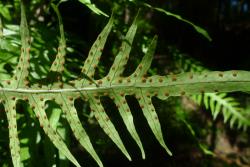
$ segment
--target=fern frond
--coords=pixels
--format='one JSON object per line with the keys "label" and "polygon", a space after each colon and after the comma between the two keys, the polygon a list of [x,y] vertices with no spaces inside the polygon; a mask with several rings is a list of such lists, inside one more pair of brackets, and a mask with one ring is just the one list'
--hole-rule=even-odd
{"label": "fern frond", "polygon": [[198,103],[202,101],[198,99],[203,99],[204,104],[206,109],[210,109],[214,120],[215,119],[216,119],[219,113],[223,113],[222,114],[224,118],[224,123],[229,123],[229,124],[232,129],[234,125],[238,125],[237,126],[238,129],[243,128],[245,131],[250,125],[250,121],[241,113],[243,109],[241,108],[239,103],[233,98],[232,97],[228,97],[226,93],[205,93],[203,97],[200,97],[203,95],[198,95],[193,97],[194,100]]}
{"label": "fern frond", "polygon": [[80,167],[80,165],[68,149],[66,145],[61,137],[58,133],[52,126],[48,119],[44,109],[45,109],[45,99],[42,98],[44,97],[40,97],[40,99],[32,95],[30,95],[29,98],[29,103],[30,103],[32,108],[35,113],[35,114],[39,121],[41,128],[43,128],[43,129],[45,133],[50,139],[53,144],[74,164],[79,167]]}
{"label": "fern frond", "polygon": [[[159,12],[163,13],[168,16],[172,17],[176,19],[186,23],[193,27],[196,32],[197,32],[206,38],[207,40],[212,41],[212,39],[207,31],[199,26],[196,25],[192,22],[188,20],[177,14],[171,12],[159,7],[154,7],[151,5],[147,3],[141,3],[142,5],[149,8]],[[139,3],[141,2],[135,2],[137,3],[141,4]]]}
{"label": "fern frond", "polygon": [[65,58],[66,52],[65,50],[66,46],[66,42],[65,38],[63,25],[61,16],[60,14],[57,6],[53,4],[51,4],[51,5],[58,17],[60,33],[60,38],[58,50],[56,57],[53,63],[52,64],[50,71],[59,72],[63,72],[64,68]]}
{"label": "fern frond", "polygon": [[107,17],[108,17],[108,15],[99,9],[93,4],[92,4],[90,0],[80,0],[78,1],[85,5],[95,13],[99,15],[103,15]]}
{"label": "fern frond", "polygon": [[[8,80],[2,84],[4,86],[10,88],[28,87],[27,86],[28,79],[29,57],[29,48],[30,50],[29,41],[29,33],[26,19],[24,6],[25,5],[21,4],[21,23],[20,27],[21,41],[21,54],[19,62],[17,66],[17,70],[12,80]],[[2,90],[1,95],[7,116],[9,127],[9,145],[11,152],[12,159],[14,167],[20,167],[24,165],[21,163],[20,148],[20,142],[18,136],[17,130],[16,113],[16,103],[17,99],[16,97],[9,94],[7,94],[3,91]]]}
{"label": "fern frond", "polygon": [[[80,119],[78,117],[77,112],[74,106],[74,97],[68,97],[70,98],[65,97],[61,92],[56,98],[55,101],[59,104],[61,104],[61,108],[64,113],[65,113],[66,117],[67,120],[75,136],[80,143],[91,155],[96,161],[100,167],[104,166],[103,165],[100,159],[96,153],[90,141],[89,137],[84,129],[81,125]],[[64,64],[66,52],[65,50],[66,46],[66,43],[64,35],[63,25],[61,17],[57,6],[53,4],[52,5],[52,6],[58,17],[59,22],[60,34],[61,36],[59,46],[58,53],[51,67],[51,71],[62,73],[64,69]]]}
{"label": "fern frond", "polygon": [[[19,62],[12,80],[8,80],[0,84],[0,96],[6,112],[10,129],[10,148],[14,167],[21,166],[19,149],[20,151],[19,141],[17,136],[16,115],[16,111],[15,106],[18,100],[24,100],[29,103],[39,121],[40,125],[45,133],[58,150],[63,154],[76,166],[81,166],[71,153],[62,138],[47,117],[45,110],[45,102],[52,101],[58,104],[65,115],[74,135],[79,142],[90,154],[100,166],[104,166],[101,161],[92,145],[89,137],[82,125],[73,102],[79,97],[89,102],[91,110],[102,129],[111,139],[128,159],[132,160],[114,125],[107,114],[100,99],[103,96],[108,96],[114,101],[129,132],[139,147],[144,159],[145,155],[141,140],[135,128],[130,108],[126,100],[126,96],[131,95],[135,96],[146,119],[153,133],[158,141],[168,154],[172,155],[165,143],[162,132],[160,123],[151,98],[154,97],[164,100],[171,96],[178,96],[200,94],[204,92],[211,93],[216,91],[223,92],[241,91],[246,92],[250,92],[250,72],[244,71],[209,72],[197,73],[185,73],[177,75],[165,76],[154,75],[152,76],[146,76],[147,72],[150,67],[156,46],[157,37],[153,38],[147,52],[134,72],[128,76],[122,76],[131,50],[133,40],[137,29],[137,19],[135,19],[128,31],[118,54],[115,58],[114,62],[106,76],[98,80],[94,79],[95,70],[100,61],[100,57],[108,36],[112,28],[114,20],[112,15],[109,21],[92,46],[82,69],[82,77],[67,82],[61,79],[64,68],[64,63],[66,52],[65,48],[66,46],[61,18],[57,6],[53,6],[59,18],[60,37],[58,53],[54,61],[51,66],[48,78],[49,79],[50,74],[56,73],[56,78],[52,82],[41,85],[28,83],[29,71],[29,48],[30,48],[28,28],[23,3],[22,5],[21,30],[22,50]],[[230,118],[228,110],[224,113]],[[232,124],[237,120],[231,118]],[[226,102],[232,102],[229,98]],[[215,106],[215,111],[219,110]]]}
{"label": "fern frond", "polygon": [[28,83],[29,69],[30,62],[29,64],[30,58],[30,52],[29,54],[30,48],[30,39],[28,27],[25,12],[24,5],[25,4],[21,3],[21,23],[20,27],[21,41],[21,54],[17,67],[17,69],[12,79],[13,80],[18,82],[14,82],[10,80],[10,86],[13,87],[19,88],[20,87],[28,87],[29,81]]}
{"label": "fern frond", "polygon": [[[224,123],[230,122],[229,123],[230,126],[232,129],[233,125],[237,125],[237,128],[241,128],[245,129],[250,126],[250,122],[242,113],[243,108],[241,108],[239,103],[233,97],[229,97],[226,93],[205,93],[203,94],[191,96],[193,100],[200,105],[204,104],[206,109],[210,109],[214,120],[216,119],[219,113],[223,113],[222,114],[224,118]],[[184,54],[181,54],[176,48],[172,48],[173,50],[172,49],[173,54],[178,66],[186,72],[189,71],[194,72],[209,71],[205,67],[201,65],[201,63],[193,59],[188,57]],[[224,74],[218,74],[219,76]]]}
{"label": "fern frond", "polygon": [[15,111],[16,105],[16,98],[13,96],[8,95],[3,92],[1,92],[2,102],[4,106],[8,121],[9,135],[9,145],[11,153],[12,160],[14,167],[21,167],[24,165],[21,163],[20,148],[20,142],[18,136],[17,126],[16,117],[16,109]]}

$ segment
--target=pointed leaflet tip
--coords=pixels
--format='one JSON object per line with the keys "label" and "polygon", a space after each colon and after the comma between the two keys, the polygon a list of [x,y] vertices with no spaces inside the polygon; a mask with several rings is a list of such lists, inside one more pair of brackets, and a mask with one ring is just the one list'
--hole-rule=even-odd
{"label": "pointed leaflet tip", "polygon": [[144,160],[145,158],[145,151],[144,151],[142,143],[138,134],[135,127],[133,119],[133,116],[127,103],[125,97],[119,95],[120,92],[119,91],[115,92],[115,90],[113,95],[114,97],[114,101],[117,107],[118,105],[119,107],[118,109],[127,129],[132,137],[135,141],[139,147],[141,151],[142,157]]}
{"label": "pointed leaflet tip", "polygon": [[92,4],[90,0],[80,0],[78,1],[85,5],[95,13],[99,15],[100,15],[100,14],[105,16],[106,17],[110,17],[105,13],[103,12],[99,9],[93,4]]}
{"label": "pointed leaflet tip", "polygon": [[48,119],[46,113],[44,109],[46,99],[44,99],[43,95],[31,95],[33,94],[29,95],[29,99],[31,106],[35,106],[33,110],[35,114],[39,119],[38,118],[41,127],[42,127],[45,133],[49,138],[57,149],[69,159],[75,166],[80,167],[80,165],[73,155],[72,155],[67,146],[55,129],[54,130]]}
{"label": "pointed leaflet tip", "polygon": [[137,74],[139,79],[144,75],[146,74],[151,65],[153,59],[153,55],[154,55],[157,43],[158,36],[154,36],[154,37],[151,42],[146,53],[141,62],[138,66],[134,73],[131,75]]}
{"label": "pointed leaflet tip", "polygon": [[61,16],[59,11],[58,6],[52,3],[51,4],[51,5],[56,14],[58,18],[58,22],[60,31],[60,38],[59,43],[58,52],[54,61],[52,64],[50,71],[60,72],[61,73],[64,69],[64,65],[66,52],[65,47],[66,49],[66,42],[64,32],[63,24]]}
{"label": "pointed leaflet tip", "polygon": [[22,47],[25,48],[29,46],[29,33],[27,21],[25,11],[25,7],[23,1],[24,0],[21,0],[21,22],[20,26],[21,40]]}
{"label": "pointed leaflet tip", "polygon": [[65,40],[66,42],[65,38],[63,24],[62,18],[57,5],[56,5],[52,3],[51,5],[56,14],[58,18],[59,27],[60,31],[60,37],[61,35],[60,44],[61,42],[64,46],[66,44]]}
{"label": "pointed leaflet tip", "polygon": [[[84,65],[81,72],[88,76],[89,78],[93,78],[95,72],[95,68],[96,68],[100,60],[100,56],[102,55],[102,51],[106,42],[108,36],[112,28],[114,20],[113,15],[112,15],[108,23],[102,31],[98,36],[98,37],[92,46],[90,50],[87,58],[84,63]],[[83,80],[84,82],[87,80]]]}
{"label": "pointed leaflet tip", "polygon": [[168,147],[166,145],[163,136],[161,128],[161,124],[160,123],[156,112],[153,104],[152,103],[151,98],[146,96],[146,94],[148,93],[141,90],[136,94],[140,95],[141,99],[142,100],[138,100],[144,115],[150,127],[156,138],[161,145],[171,157],[172,155],[172,154]]}
{"label": "pointed leaflet tip", "polygon": [[29,33],[28,26],[25,13],[25,8],[22,0],[21,3],[21,22],[20,26],[21,42],[21,55],[17,66],[15,70],[16,70],[11,83],[9,87],[15,88],[22,87],[28,87],[28,82],[29,68],[30,54],[29,56],[30,46],[30,38]]}
{"label": "pointed leaflet tip", "polygon": [[120,50],[117,56],[116,56],[112,66],[111,67],[109,72],[107,76],[108,77],[112,80],[110,80],[111,83],[114,79],[115,78],[122,75],[128,60],[129,56],[132,46],[133,41],[137,30],[137,20],[139,12],[138,13],[128,31],[124,39],[123,40]]}
{"label": "pointed leaflet tip", "polygon": [[142,5],[152,9],[163,13],[169,16],[173,17],[190,25],[195,29],[195,31],[199,33],[203,36],[209,41],[210,41],[211,43],[212,39],[209,34],[206,30],[196,25],[190,21],[181,17],[181,16],[170,12],[163,9],[164,8],[154,7],[147,3],[141,3]]}
{"label": "pointed leaflet tip", "polygon": [[104,110],[103,106],[102,106],[99,98],[98,97],[94,97],[94,95],[89,95],[90,103],[90,107],[94,112],[95,117],[97,120],[100,126],[104,131],[117,146],[128,159],[130,162],[131,160],[131,158],[124,145],[115,127]]}
{"label": "pointed leaflet tip", "polygon": [[95,151],[91,143],[90,139],[88,135],[82,126],[80,122],[80,120],[77,115],[77,112],[73,104],[74,103],[74,99],[70,99],[69,97],[73,97],[72,96],[65,94],[63,94],[61,93],[56,100],[58,104],[63,104],[61,107],[61,108],[66,115],[66,118],[76,138],[79,142],[95,160],[99,166],[99,167],[103,167],[103,165],[99,157]]}

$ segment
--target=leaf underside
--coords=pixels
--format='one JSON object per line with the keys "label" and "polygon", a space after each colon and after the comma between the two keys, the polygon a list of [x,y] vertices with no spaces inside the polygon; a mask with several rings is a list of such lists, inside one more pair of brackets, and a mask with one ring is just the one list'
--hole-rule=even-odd
{"label": "leaf underside", "polygon": [[[210,109],[214,120],[215,119],[216,119],[221,112],[224,118],[224,123],[229,122],[229,124],[231,128],[236,127],[240,129],[246,130],[249,125],[250,125],[250,121],[248,119],[244,114],[245,114],[244,109],[240,107],[240,105],[235,98],[229,96],[225,93],[202,93],[202,94],[190,96],[192,97],[190,98],[200,105],[204,104],[206,109]],[[176,48],[171,48],[172,51],[175,59],[179,68],[185,71],[197,72],[208,71],[205,67],[201,65],[201,63],[179,52]],[[218,73],[219,77],[223,77],[222,74]]]}
{"label": "leaf underside", "polygon": [[[139,103],[141,109],[152,131],[156,138],[169,155],[173,155],[165,143],[159,120],[152,101],[152,97],[156,97],[160,99],[164,100],[171,96],[177,96],[199,94],[205,92],[210,92],[219,91],[223,92],[234,91],[249,91],[250,87],[250,72],[242,71],[214,72],[208,72],[195,74],[187,73],[178,75],[164,76],[146,76],[147,72],[150,67],[156,45],[157,37],[153,38],[147,52],[136,69],[130,76],[124,77],[123,75],[129,56],[134,37],[137,29],[137,19],[136,17],[127,33],[124,41],[121,45],[120,51],[115,58],[114,62],[107,75],[101,79],[97,80],[93,78],[108,36],[112,28],[114,19],[112,15],[109,21],[92,46],[82,69],[82,74],[88,77],[81,78],[67,82],[62,81],[60,76],[54,81],[47,85],[29,84],[29,58],[30,38],[23,4],[22,3],[21,27],[21,32],[22,46],[20,59],[12,79],[4,81],[0,89],[0,96],[6,112],[9,124],[9,133],[11,154],[14,167],[23,166],[20,157],[20,151],[16,122],[16,113],[15,106],[17,101],[21,99],[27,101],[39,121],[41,127],[54,145],[64,155],[76,166],[81,166],[71,153],[62,138],[47,117],[45,110],[45,102],[51,100],[58,104],[65,115],[73,134],[82,146],[92,156],[99,166],[104,166],[101,161],[92,145],[89,137],[82,125],[73,102],[79,97],[89,102],[91,110],[100,126],[126,157],[131,160],[129,153],[124,145],[122,140],[114,125],[107,114],[100,99],[103,96],[110,97],[116,105],[128,131],[137,144],[141,151],[143,159],[145,155],[142,143],[135,127],[131,111],[125,97],[129,95],[135,96]],[[51,67],[51,72],[62,74],[64,69],[64,61],[66,53],[66,45],[62,23],[57,7],[53,6],[59,19],[60,35],[60,40],[58,49],[58,53]]]}

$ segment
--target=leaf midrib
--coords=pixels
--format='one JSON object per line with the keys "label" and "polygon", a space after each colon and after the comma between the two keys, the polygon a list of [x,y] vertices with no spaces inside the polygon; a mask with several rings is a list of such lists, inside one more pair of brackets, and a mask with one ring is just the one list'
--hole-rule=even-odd
{"label": "leaf midrib", "polygon": [[[127,85],[123,84],[119,84],[108,86],[89,87],[77,88],[73,88],[53,89],[35,89],[29,88],[31,89],[23,88],[0,88],[0,91],[7,92],[25,93],[30,94],[49,93],[59,93],[70,92],[89,91],[102,91],[112,89],[119,89],[124,90],[134,88],[134,89],[153,88],[151,89],[158,88],[162,88],[171,87],[182,86],[184,87],[189,85],[190,86],[196,87],[198,85],[209,85],[224,84],[225,88],[229,85],[233,83],[241,83],[245,85],[249,84],[249,88],[247,88],[250,92],[250,79],[246,81],[247,80],[239,80],[235,79],[235,80],[221,80],[201,81],[192,82],[180,83],[170,83],[163,85],[159,85],[158,83],[154,85],[149,83],[141,83],[141,82],[133,84]],[[239,91],[243,89],[243,87],[238,87],[233,91]],[[246,86],[245,88],[244,86],[244,90],[246,90]],[[230,91],[231,90],[232,92],[232,89],[228,90]]]}

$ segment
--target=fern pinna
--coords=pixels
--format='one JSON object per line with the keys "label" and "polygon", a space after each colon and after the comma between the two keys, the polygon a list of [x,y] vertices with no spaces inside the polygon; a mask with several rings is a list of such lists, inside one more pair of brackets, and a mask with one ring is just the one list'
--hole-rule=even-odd
{"label": "fern pinna", "polygon": [[[193,100],[200,105],[203,103],[204,104],[206,109],[210,109],[214,120],[215,119],[216,119],[221,112],[224,118],[224,123],[228,122],[229,123],[231,128],[235,125],[236,125],[238,129],[242,128],[246,130],[250,124],[250,122],[244,111],[244,109],[240,107],[240,103],[235,99],[234,98],[229,96],[225,93],[203,93],[205,94],[200,94],[191,96],[192,101]],[[200,72],[209,71],[205,67],[201,65],[201,63],[191,58],[186,55],[181,53],[175,48],[170,48],[171,52],[173,52],[173,55],[178,67],[179,68],[186,72],[188,71],[193,72]]]}
{"label": "fern pinna", "polygon": [[106,113],[100,100],[101,96],[107,96],[113,100],[116,105],[128,131],[139,147],[144,159],[145,155],[141,140],[135,128],[132,114],[125,97],[129,95],[135,96],[148,123],[156,138],[169,155],[173,155],[167,147],[163,138],[161,127],[158,117],[151,99],[154,96],[164,101],[171,96],[178,96],[198,94],[206,92],[220,92],[243,91],[248,92],[250,89],[250,72],[242,71],[213,72],[195,73],[185,73],[177,75],[163,76],[156,75],[152,76],[147,76],[147,72],[150,67],[156,45],[157,37],[153,38],[147,52],[136,69],[130,76],[124,77],[123,72],[128,59],[132,44],[137,28],[137,20],[136,18],[128,31],[117,56],[107,75],[103,78],[98,80],[94,80],[95,70],[100,60],[100,57],[108,36],[112,28],[114,20],[112,15],[107,24],[94,43],[82,68],[82,73],[84,77],[67,82],[63,81],[60,75],[63,72],[66,52],[65,48],[66,44],[61,19],[58,11],[57,6],[53,6],[59,18],[60,34],[61,35],[58,49],[58,53],[51,67],[50,73],[57,77],[55,81],[45,85],[33,84],[29,84],[29,64],[30,56],[29,51],[31,46],[29,33],[23,4],[21,4],[21,24],[20,28],[21,32],[21,55],[12,80],[7,80],[1,83],[0,94],[1,101],[4,106],[8,121],[9,129],[10,148],[13,164],[16,167],[23,166],[20,157],[20,149],[17,129],[16,116],[16,101],[23,100],[27,101],[39,121],[41,127],[54,145],[62,153],[76,166],[81,166],[71,153],[62,138],[57,131],[51,124],[45,112],[45,102],[51,100],[59,104],[61,109],[64,113],[74,135],[79,142],[90,154],[95,160],[99,166],[103,166],[102,162],[96,153],[92,145],[89,137],[82,125],[73,102],[79,97],[89,102],[91,110],[100,126],[104,131],[130,161],[131,158],[113,124]]}

